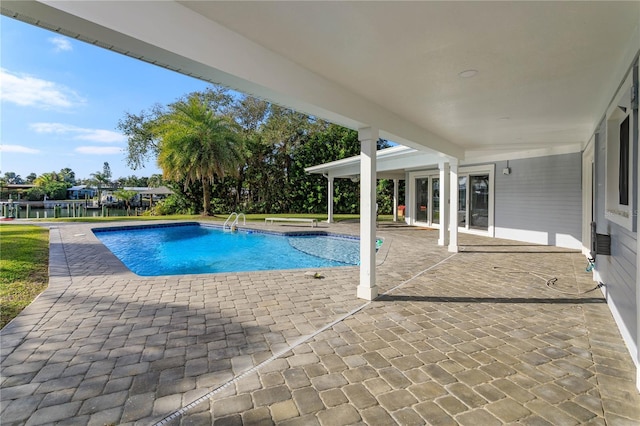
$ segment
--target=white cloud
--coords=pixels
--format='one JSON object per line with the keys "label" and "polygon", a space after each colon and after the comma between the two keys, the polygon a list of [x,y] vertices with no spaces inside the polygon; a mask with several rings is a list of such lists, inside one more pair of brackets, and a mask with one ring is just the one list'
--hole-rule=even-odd
{"label": "white cloud", "polygon": [[54,45],[54,51],[57,52],[65,51],[69,51],[73,50],[73,48],[71,42],[66,38],[60,36],[56,37],[52,37],[47,40]]}
{"label": "white cloud", "polygon": [[94,154],[105,155],[118,154],[122,153],[122,148],[118,147],[108,147],[86,146],[76,147],[75,151],[82,154]]}
{"label": "white cloud", "polygon": [[79,127],[64,124],[60,123],[42,122],[36,123],[30,123],[30,128],[38,133],[55,133],[62,134],[70,132]]}
{"label": "white cloud", "polygon": [[31,129],[38,133],[42,133],[66,135],[71,135],[72,139],[77,140],[81,140],[104,143],[122,143],[126,141],[126,137],[120,133],[103,129],[82,128],[77,126],[60,123],[53,123],[41,122],[29,124]]}
{"label": "white cloud", "polygon": [[21,106],[32,106],[44,109],[63,108],[69,108],[85,103],[84,99],[71,89],[51,81],[41,79],[24,74],[13,73],[3,68],[0,68],[0,99],[3,101],[11,102]]}
{"label": "white cloud", "polygon": [[79,139],[97,142],[112,143],[118,143],[126,141],[125,136],[119,133],[107,130],[99,129],[81,129],[85,132],[81,135],[77,135],[75,139]]}
{"label": "white cloud", "polygon": [[4,145],[0,145],[0,152],[24,153],[29,154],[36,154],[40,153],[40,150],[34,149],[19,145],[15,145],[3,144]]}

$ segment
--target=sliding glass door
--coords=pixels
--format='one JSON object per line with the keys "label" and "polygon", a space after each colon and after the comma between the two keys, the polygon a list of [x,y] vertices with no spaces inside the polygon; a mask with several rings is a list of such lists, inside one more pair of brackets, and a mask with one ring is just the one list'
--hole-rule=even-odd
{"label": "sliding glass door", "polygon": [[458,194],[459,192],[458,226],[467,229],[488,230],[489,222],[489,208],[490,200],[489,187],[489,174],[466,174],[459,177]]}
{"label": "sliding glass door", "polygon": [[467,176],[459,176],[458,181],[459,181],[458,192],[458,226],[461,227],[466,228],[467,224]]}
{"label": "sliding glass door", "polygon": [[[457,226],[462,230],[481,233],[493,233],[493,208],[491,204],[493,199],[492,188],[493,171],[489,167],[473,166],[461,170],[458,174],[457,184],[458,192]],[[441,180],[439,174],[431,172],[415,173],[411,178],[414,185],[409,202],[413,209],[411,213],[411,223],[421,226],[428,226],[439,227],[442,223],[441,216],[441,206],[448,204],[448,193],[441,194]]]}
{"label": "sliding glass door", "polygon": [[432,196],[432,200],[431,204],[432,208],[431,213],[431,222],[434,224],[439,224],[440,222],[439,218],[440,212],[440,194],[439,183],[440,179],[437,177],[433,177],[431,180],[432,192],[431,190]]}
{"label": "sliding glass door", "polygon": [[415,189],[414,198],[415,212],[413,216],[414,222],[420,225],[429,226],[440,223],[440,190],[439,186],[440,180],[438,176],[421,176],[415,178]]}
{"label": "sliding glass door", "polygon": [[417,178],[415,181],[416,185],[415,186],[416,190],[415,199],[416,200],[415,207],[415,221],[417,222],[428,223],[428,216],[429,194],[429,177],[423,178]]}
{"label": "sliding glass door", "polygon": [[470,175],[470,191],[469,195],[470,199],[469,208],[469,227],[473,229],[486,230],[488,229],[489,209],[489,174],[484,175]]}

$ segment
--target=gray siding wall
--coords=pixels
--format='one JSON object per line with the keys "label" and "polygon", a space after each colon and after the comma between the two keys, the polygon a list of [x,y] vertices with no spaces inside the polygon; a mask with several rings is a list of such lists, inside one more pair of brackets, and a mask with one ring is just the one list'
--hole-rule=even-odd
{"label": "gray siding wall", "polygon": [[[612,309],[625,340],[638,348],[638,326],[636,304],[636,291],[637,234],[608,220],[605,213],[606,209],[605,200],[606,176],[606,138],[604,133],[597,133],[595,140],[595,205],[597,232],[611,235],[611,256],[598,255],[596,259],[596,268],[602,281],[605,285],[604,289],[608,302]],[[633,151],[637,159],[638,138],[637,129],[633,131]],[[637,188],[635,184],[630,190],[636,206]],[[637,180],[637,162],[634,166],[634,184]],[[604,124],[599,127],[604,130]]]}
{"label": "gray siding wall", "polygon": [[[495,237],[507,238],[575,248],[580,248],[582,216],[581,171],[582,166],[581,153],[572,153],[552,156],[513,160],[508,162],[512,174],[504,175],[502,170],[508,166],[506,161],[496,162],[495,185]],[[542,239],[532,240],[532,235]]]}

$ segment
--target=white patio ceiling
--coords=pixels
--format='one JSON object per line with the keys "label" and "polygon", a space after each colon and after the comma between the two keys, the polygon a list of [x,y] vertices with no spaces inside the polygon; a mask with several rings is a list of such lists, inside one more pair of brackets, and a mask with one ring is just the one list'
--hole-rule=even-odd
{"label": "white patio ceiling", "polygon": [[[2,1],[2,13],[203,79],[221,84],[354,128],[370,126],[379,127],[382,136],[407,146],[462,159],[516,151],[582,146],[589,139],[639,46],[640,2],[269,2],[140,1],[136,2],[81,1]],[[466,79],[459,75],[466,70],[477,70],[477,75]]]}

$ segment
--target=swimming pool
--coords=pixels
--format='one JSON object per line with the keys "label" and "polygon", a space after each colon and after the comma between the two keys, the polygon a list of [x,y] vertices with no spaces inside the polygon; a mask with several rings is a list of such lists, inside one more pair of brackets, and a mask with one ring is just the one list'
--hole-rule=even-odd
{"label": "swimming pool", "polygon": [[351,266],[359,264],[359,238],[322,234],[286,235],[247,230],[240,230],[236,232],[224,231],[219,227],[195,224],[139,226],[135,227],[100,228],[92,230],[97,238],[134,273],[143,276],[173,275],[289,269]]}

